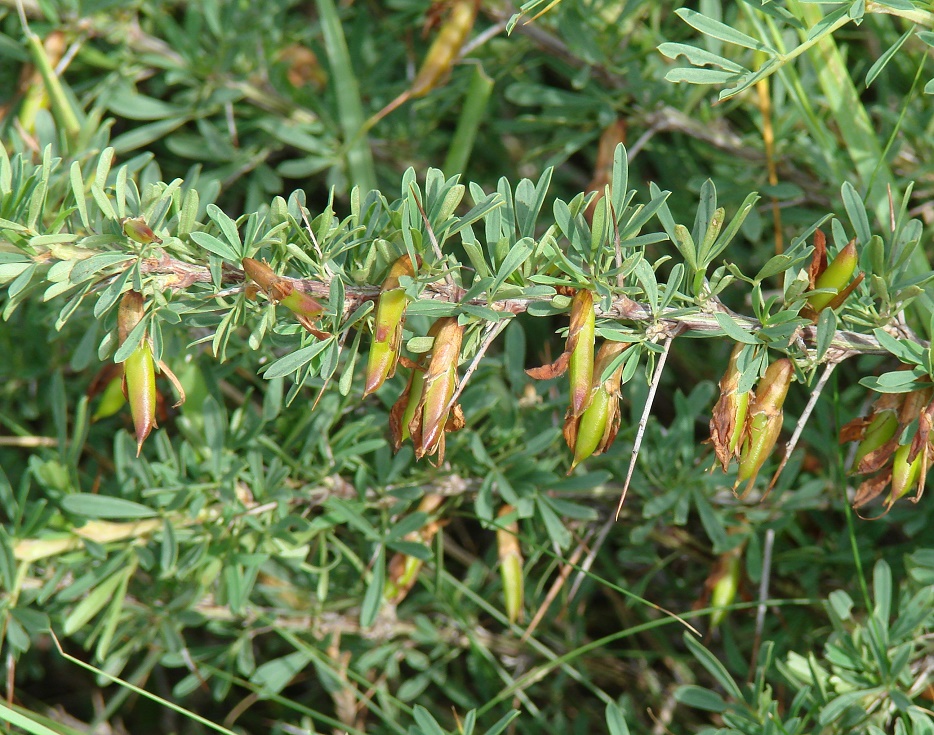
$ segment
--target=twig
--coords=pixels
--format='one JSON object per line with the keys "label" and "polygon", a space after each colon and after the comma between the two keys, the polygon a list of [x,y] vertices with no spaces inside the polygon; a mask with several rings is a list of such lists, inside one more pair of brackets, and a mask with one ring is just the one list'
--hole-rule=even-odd
{"label": "twig", "polygon": [[568,599],[573,600],[584,579],[594,562],[599,551],[606,539],[610,530],[615,525],[615,518],[610,518],[604,524],[599,531],[587,555],[581,565],[578,573],[568,593]]}
{"label": "twig", "polygon": [[836,367],[842,359],[832,358],[826,365],[824,371],[811,394],[808,402],[799,418],[794,431],[785,448],[784,456],[764,494],[763,499],[771,492],[790,458],[794,450],[806,424],[826,384]]}
{"label": "twig", "polygon": [[481,344],[455,390],[445,409],[444,413],[446,414],[450,412],[465,388],[468,380],[477,369],[483,356],[497,336],[501,333],[510,320],[506,319],[501,320],[488,324],[486,328],[487,332]]}
{"label": "twig", "polygon": [[750,664],[749,680],[753,680],[755,673],[755,668],[761,643],[766,610],[766,602],[769,593],[770,575],[775,534],[774,529],[770,528],[765,532],[762,569],[759,590],[759,602],[757,610],[754,641]]}
{"label": "twig", "polygon": [[35,436],[18,436],[16,437],[0,437],[0,446],[11,446],[27,448],[44,447],[57,447],[59,443],[57,439],[51,437]]}
{"label": "twig", "polygon": [[[624,295],[617,295],[606,310],[596,304],[596,316],[639,324],[661,321],[685,331],[723,333],[712,310],[689,310],[682,308],[666,308],[653,317],[649,307]],[[531,306],[551,301],[553,294],[524,298],[488,298],[485,294],[466,301],[461,301],[465,290],[449,282],[427,283],[420,295],[420,299],[487,307],[513,314],[525,313]],[[187,288],[196,283],[210,284],[213,280],[208,267],[164,257],[144,259],[139,266],[143,274],[172,276],[162,285],[166,291]],[[845,330],[835,332],[830,348],[840,354],[840,360],[860,354],[889,354],[873,336]],[[364,302],[378,297],[381,289],[377,286],[357,286],[346,284],[345,289],[345,315]],[[313,297],[328,298],[330,293],[330,280],[280,277]],[[726,314],[743,331],[754,334],[761,328],[761,323],[754,318],[739,314],[722,307],[718,310]],[[222,273],[223,283],[240,284],[244,279],[242,270],[225,267]],[[919,338],[905,325],[897,324],[898,336],[913,340],[925,347],[929,346],[928,342]],[[810,325],[799,330],[802,343],[813,345],[816,341],[816,326]],[[37,261],[46,262],[49,257],[46,251],[34,257]],[[235,293],[237,289],[229,289],[217,293],[228,295]]]}
{"label": "twig", "polygon": [[615,515],[615,519],[618,519],[630,485],[631,480],[638,457],[645,431],[654,401],[655,394],[659,385],[675,333],[669,333],[665,341],[664,346],[653,376],[646,402],[639,424],[625,481]]}
{"label": "twig", "polygon": [[458,55],[458,60],[462,59],[487,42],[504,31],[509,23],[506,19],[495,23],[462,46]]}

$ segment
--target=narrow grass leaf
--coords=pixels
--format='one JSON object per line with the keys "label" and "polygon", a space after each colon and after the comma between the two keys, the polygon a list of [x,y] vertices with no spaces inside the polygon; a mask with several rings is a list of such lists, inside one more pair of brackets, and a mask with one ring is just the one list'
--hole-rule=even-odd
{"label": "narrow grass leaf", "polygon": [[236,733],[174,703],[91,665],[69,654],[63,650],[60,643],[53,633],[52,637],[60,655],[69,662],[106,680],[119,685],[124,688],[188,718],[212,730],[228,735],[237,735]]}
{"label": "narrow grass leaf", "polygon": [[684,632],[683,637],[686,646],[698,661],[724,689],[730,697],[738,701],[743,701],[742,693],[738,685],[722,663],[690,633]]}
{"label": "narrow grass leaf", "polygon": [[460,116],[443,165],[444,172],[449,175],[465,171],[470,158],[478,131],[486,115],[489,101],[495,81],[486,74],[481,64],[476,63],[461,109]]}
{"label": "narrow grass leaf", "polygon": [[370,146],[365,135],[361,133],[364,121],[364,116],[358,83],[337,7],[332,0],[316,0],[330,69],[333,76],[331,84],[336,94],[338,113],[346,147],[348,167],[351,181],[363,191],[376,189],[376,179]]}
{"label": "narrow grass leaf", "polygon": [[361,605],[360,624],[362,628],[369,628],[375,621],[379,611],[385,585],[386,548],[381,544],[379,548],[373,565],[370,579]]}
{"label": "narrow grass leaf", "polygon": [[9,707],[4,703],[0,702],[0,720],[16,727],[22,728],[23,730],[31,735],[62,735],[62,731],[54,730]]}

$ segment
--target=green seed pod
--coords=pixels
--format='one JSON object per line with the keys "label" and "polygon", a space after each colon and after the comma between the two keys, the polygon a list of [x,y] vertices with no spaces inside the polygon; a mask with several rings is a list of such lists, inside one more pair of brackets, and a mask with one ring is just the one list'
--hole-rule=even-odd
{"label": "green seed pod", "polygon": [[125,218],[121,220],[121,223],[124,234],[136,242],[143,244],[161,244],[163,240],[156,236],[143,217]]}
{"label": "green seed pod", "polygon": [[746,435],[740,455],[738,476],[734,488],[743,482],[748,482],[745,493],[750,490],[760,470],[770,455],[781,432],[783,416],[782,408],[793,374],[792,362],[785,357],[772,363],[767,369],[756,391],[754,405],[747,419]]}
{"label": "green seed pod", "polygon": [[590,401],[581,416],[574,416],[570,408],[565,416],[564,435],[567,444],[575,454],[568,475],[582,461],[594,454],[600,454],[606,451],[614,440],[618,432],[621,420],[619,407],[620,387],[623,365],[619,366],[606,381],[601,382],[601,377],[614,361],[629,345],[625,343],[605,341],[598,352],[593,369],[593,382]]}
{"label": "green seed pod", "polygon": [[581,416],[589,403],[592,391],[595,332],[595,314],[592,292],[580,288],[574,295],[571,306],[570,324],[564,352],[552,364],[525,370],[532,379],[541,380],[551,379],[570,371],[570,415],[576,418]]}
{"label": "green seed pod", "polygon": [[907,494],[919,483],[925,453],[924,449],[911,460],[910,456],[911,444],[899,446],[893,456],[891,490],[887,504],[890,505]]}
{"label": "green seed pod", "polygon": [[711,628],[716,628],[722,623],[727,614],[726,608],[734,602],[739,588],[741,566],[739,553],[729,552],[722,557],[716,572],[717,576],[711,593],[710,606],[714,610],[711,614]]}
{"label": "green seed pod", "polygon": [[243,258],[242,263],[245,273],[266,295],[270,301],[283,305],[295,314],[297,320],[307,330],[319,337],[323,334],[314,326],[314,321],[323,313],[324,308],[318,301],[295,286],[290,280],[280,277],[266,264],[251,258]]}
{"label": "green seed pod", "polygon": [[144,339],[124,362],[127,399],[130,405],[138,447],[137,456],[139,456],[142,445],[152,428],[156,427],[156,400],[155,367],[149,342]]}
{"label": "green seed pod", "polygon": [[414,277],[415,273],[410,257],[406,255],[396,261],[382,287],[382,292],[378,301],[372,342],[368,358],[364,397],[376,391],[386,379],[393,375],[398,361],[404,313],[409,300],[403,289],[399,285],[399,281],[402,276]]}
{"label": "green seed pod", "polygon": [[[574,457],[569,473],[582,461],[592,455],[600,445],[604,436],[609,415],[611,402],[616,402],[616,398],[609,395],[603,387],[597,389],[589,405],[581,417],[577,418],[576,440],[573,447]],[[573,416],[569,419],[575,420]]]}
{"label": "green seed pod", "polygon": [[897,413],[893,410],[885,410],[875,415],[865,430],[864,437],[858,446],[853,465],[856,470],[860,472],[870,471],[869,468],[860,468],[860,465],[866,457],[880,449],[893,439],[899,424]]}
{"label": "green seed pod", "polygon": [[[138,446],[138,457],[143,442],[156,424],[156,399],[155,366],[148,337],[144,334],[137,347],[123,363],[124,378],[123,383],[124,390],[131,409]],[[122,297],[118,312],[117,323],[119,344],[123,344],[133,330],[143,318],[145,311],[142,294],[136,291],[129,291]]]}
{"label": "green seed pod", "polygon": [[425,371],[420,367],[413,367],[409,380],[405,389],[390,411],[390,429],[393,440],[394,450],[398,451],[404,441],[410,437],[409,425],[414,417],[418,406],[421,400],[424,387]]}
{"label": "green seed pod", "polygon": [[464,329],[453,316],[438,320],[431,359],[424,381],[423,396],[408,427],[416,449],[416,459],[438,452],[438,463],[443,462],[444,446],[444,436],[448,423],[449,410],[448,405],[454,393],[457,377],[457,369]]}
{"label": "green seed pod", "polygon": [[581,416],[590,401],[594,369],[595,316],[592,292],[582,289],[577,291],[573,299],[567,348],[570,353],[569,363],[570,399],[570,410],[573,417]]}
{"label": "green seed pod", "polygon": [[[524,600],[524,586],[523,559],[518,537],[519,530],[517,521],[513,521],[496,529],[498,556],[503,589],[506,613],[510,623],[515,623],[521,619]],[[506,516],[515,512],[515,507],[505,504],[498,513],[498,518],[502,519]]]}
{"label": "green seed pod", "polygon": [[[390,560],[383,595],[385,601],[392,604],[398,604],[408,593],[417,580],[418,575],[423,565],[423,561],[415,557],[397,551]],[[404,540],[409,542],[430,544],[443,523],[438,520],[432,520],[418,530],[405,534]],[[441,494],[433,493],[424,496],[417,509],[420,512],[431,515],[439,508],[445,498]]]}
{"label": "green seed pod", "polygon": [[450,16],[441,27],[440,31],[430,47],[409,91],[409,96],[415,98],[424,96],[442,82],[448,74],[474,24],[479,3],[475,0],[460,0],[453,4]]}
{"label": "green seed pod", "polygon": [[324,308],[317,300],[294,287],[292,284],[286,282],[277,286],[278,303],[284,306],[298,316],[310,319],[316,319],[323,313]]}
{"label": "green seed pod", "polygon": [[126,402],[126,398],[123,392],[122,380],[119,372],[113,379],[108,382],[101,393],[100,400],[92,417],[92,422],[100,420],[114,415],[121,410]]}
{"label": "green seed pod", "polygon": [[814,294],[808,297],[808,303],[815,312],[819,312],[831,304],[849,284],[858,263],[858,257],[855,240],[849,242],[837,255],[834,260],[818,275],[813,288],[822,289],[833,289],[833,292]]}

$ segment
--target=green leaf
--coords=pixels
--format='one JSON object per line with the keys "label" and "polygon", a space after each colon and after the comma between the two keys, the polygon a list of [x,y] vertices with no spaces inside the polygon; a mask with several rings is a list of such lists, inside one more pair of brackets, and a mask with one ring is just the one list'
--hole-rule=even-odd
{"label": "green leaf", "polygon": [[207,233],[199,231],[191,232],[191,238],[196,243],[209,252],[219,256],[225,260],[233,264],[239,265],[241,259],[236,251],[228,244],[222,241],[216,237]]}
{"label": "green leaf", "polygon": [[117,136],[111,142],[115,151],[122,155],[134,150],[147,146],[156,141],[164,138],[170,133],[188,122],[189,117],[177,117],[158,121],[139,126]]}
{"label": "green leaf", "polygon": [[419,735],[447,735],[439,724],[425,708],[417,704],[413,710],[413,717],[420,732]]}
{"label": "green leaf", "polygon": [[154,509],[136,502],[121,498],[102,495],[83,493],[78,493],[64,496],[61,501],[62,507],[68,512],[88,518],[96,519],[147,518],[158,516],[159,512]]}
{"label": "green leaf", "polygon": [[53,730],[22,713],[9,707],[4,703],[0,701],[0,720],[16,727],[21,728],[27,733],[31,735],[62,735],[61,731]]}
{"label": "green leaf", "polygon": [[[860,701],[865,701],[867,704],[879,693],[884,689],[881,686],[868,689],[847,692],[838,696],[830,701],[826,706],[821,709],[818,720],[820,724],[825,726],[831,724],[841,716],[848,707],[855,706],[859,706]],[[866,709],[862,708],[864,713]]]}
{"label": "green leaf", "polygon": [[615,702],[611,702],[606,705],[605,716],[609,735],[630,735],[629,729],[621,709]]}
{"label": "green leaf", "polygon": [[531,238],[523,238],[515,243],[511,248],[499,267],[497,274],[489,290],[490,297],[492,298],[501,285],[524,263],[528,260],[534,250],[534,244]]}
{"label": "green leaf", "polygon": [[878,619],[884,623],[888,622],[891,616],[892,595],[893,585],[891,569],[884,559],[880,559],[876,563],[873,570],[873,593],[875,600],[874,613]]}
{"label": "green leaf", "polygon": [[690,633],[684,632],[683,637],[685,644],[696,659],[720,685],[730,697],[737,701],[743,701],[742,692],[723,664]]}
{"label": "green leaf", "polygon": [[304,366],[333,342],[334,338],[322,340],[317,340],[312,344],[289,354],[270,364],[262,374],[266,380],[286,376]]}
{"label": "green leaf", "polygon": [[690,26],[710,37],[750,49],[764,52],[772,56],[777,56],[778,52],[770,46],[743,33],[732,27],[687,8],[680,8],[674,12]]}
{"label": "green leaf", "polygon": [[677,688],[675,692],[675,697],[677,701],[690,707],[707,711],[720,713],[727,709],[727,704],[724,700],[721,695],[709,689],[694,685],[684,685]]}
{"label": "green leaf", "polygon": [[547,499],[541,495],[536,495],[536,506],[541,517],[544,523],[549,536],[553,542],[560,548],[564,549],[570,544],[571,538],[570,533],[550,505]]}
{"label": "green leaf", "polygon": [[888,351],[900,361],[909,364],[920,364],[923,360],[924,347],[916,343],[901,339],[897,339],[881,328],[877,328],[873,330],[873,334],[881,346]]}
{"label": "green leaf", "polygon": [[829,348],[835,335],[837,326],[837,319],[833,310],[829,308],[825,308],[820,313],[818,318],[816,340],[816,353],[815,357],[817,361],[821,361]]}
{"label": "green leaf", "polygon": [[208,215],[217,225],[232,250],[234,257],[234,261],[238,263],[245,255],[239,232],[236,223],[222,210],[214,204],[209,204],[206,209]]}
{"label": "green leaf", "polygon": [[660,44],[657,50],[668,58],[675,59],[679,56],[684,56],[688,62],[695,66],[713,65],[736,75],[745,73],[749,71],[740,65],[725,58],[700,48],[679,43],[669,43]]}
{"label": "green leaf", "polygon": [[99,584],[85,597],[75,607],[65,620],[63,627],[64,635],[72,635],[82,628],[110,602],[113,594],[132,570],[132,567],[125,567],[107,577]]}
{"label": "green leaf", "polygon": [[715,318],[724,333],[735,341],[747,344],[758,344],[759,341],[755,335],[743,329],[732,319],[726,314],[722,312],[715,312]]}
{"label": "green leaf", "polygon": [[872,390],[882,393],[900,393],[911,392],[930,384],[925,380],[928,376],[927,372],[919,368],[909,370],[901,370],[884,373],[877,377],[872,376],[860,379],[860,384]]}
{"label": "green leaf", "polygon": [[514,720],[520,716],[521,712],[518,710],[512,710],[502,717],[487,730],[485,735],[499,735],[507,729],[507,728]]}
{"label": "green leaf", "polygon": [[666,80],[671,82],[678,83],[682,82],[701,85],[720,84],[729,84],[736,81],[742,77],[733,72],[702,68],[693,68],[678,68],[668,71],[665,76]]}
{"label": "green leaf", "polygon": [[249,680],[260,689],[259,698],[264,699],[269,693],[278,694],[296,678],[301,672],[305,670],[312,659],[310,655],[304,651],[298,650],[281,657],[265,662],[256,668]]}
{"label": "green leaf", "polygon": [[99,253],[83,260],[78,261],[71,270],[69,277],[69,281],[74,284],[79,284],[91,278],[98,273],[103,270],[125,262],[133,257],[131,253],[108,252],[106,253]]}
{"label": "green leaf", "polygon": [[877,59],[866,73],[865,84],[868,88],[876,78],[913,33],[915,28],[911,27],[891,46]]}
{"label": "green leaf", "polygon": [[863,201],[854,188],[848,181],[843,183],[841,190],[841,194],[845,208],[858,238],[859,244],[864,245],[868,244],[872,236],[867,213]]}

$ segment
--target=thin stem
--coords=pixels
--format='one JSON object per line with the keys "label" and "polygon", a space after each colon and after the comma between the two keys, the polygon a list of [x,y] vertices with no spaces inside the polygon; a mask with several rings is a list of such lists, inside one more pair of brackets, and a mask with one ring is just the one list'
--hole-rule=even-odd
{"label": "thin stem", "polygon": [[[671,329],[698,333],[713,332],[722,337],[722,329],[715,317],[715,310],[726,314],[743,331],[754,334],[762,327],[758,320],[736,313],[712,300],[705,309],[667,308],[658,313],[656,320],[647,306],[624,295],[618,295],[606,310],[596,304],[596,316],[634,323],[636,332],[639,326],[661,321]],[[447,282],[427,283],[419,298],[426,300],[481,306],[513,314],[525,313],[533,305],[552,301],[552,294],[528,298],[494,298],[490,300],[484,295],[462,302],[463,289]],[[212,278],[209,268],[164,256],[142,260],[141,272],[145,274],[173,276],[164,283],[167,290],[183,290],[197,283],[211,284]],[[889,354],[873,336],[841,329],[835,333],[828,352],[837,361],[860,354]],[[349,314],[363,302],[379,297],[379,286],[359,286],[345,285],[345,314]],[[302,279],[280,276],[309,295],[327,299],[330,294],[330,280]],[[222,274],[224,283],[241,284],[244,280],[243,271],[226,267]],[[800,329],[801,344],[810,345],[816,343],[816,326],[810,325]],[[925,347],[929,345],[904,327],[898,335],[915,341]],[[239,286],[211,294],[228,296],[240,291]]]}
{"label": "thin stem", "polygon": [[654,373],[644,409],[639,424],[626,477],[618,505],[616,509],[615,518],[618,519],[630,485],[631,480],[653,404],[655,395],[660,381],[675,334],[669,334],[665,341],[662,352]]}
{"label": "thin stem", "polygon": [[763,498],[767,496],[772,490],[789,460],[794,450],[806,424],[826,384],[839,362],[838,360],[832,360],[826,364],[824,371],[811,394],[808,402],[799,418],[794,431],[785,448],[785,454],[770,483],[764,494]]}
{"label": "thin stem", "polygon": [[461,395],[469,379],[479,366],[481,360],[485,353],[496,338],[503,330],[510,320],[504,319],[502,320],[488,324],[486,328],[487,332],[483,341],[477,351],[463,376],[459,382],[446,407],[444,413],[449,413]]}
{"label": "thin stem", "polygon": [[754,640],[750,663],[750,670],[749,677],[750,681],[754,678],[755,668],[761,643],[769,590],[772,558],[775,536],[775,530],[771,528],[766,530],[764,542],[762,568],[760,581]]}

